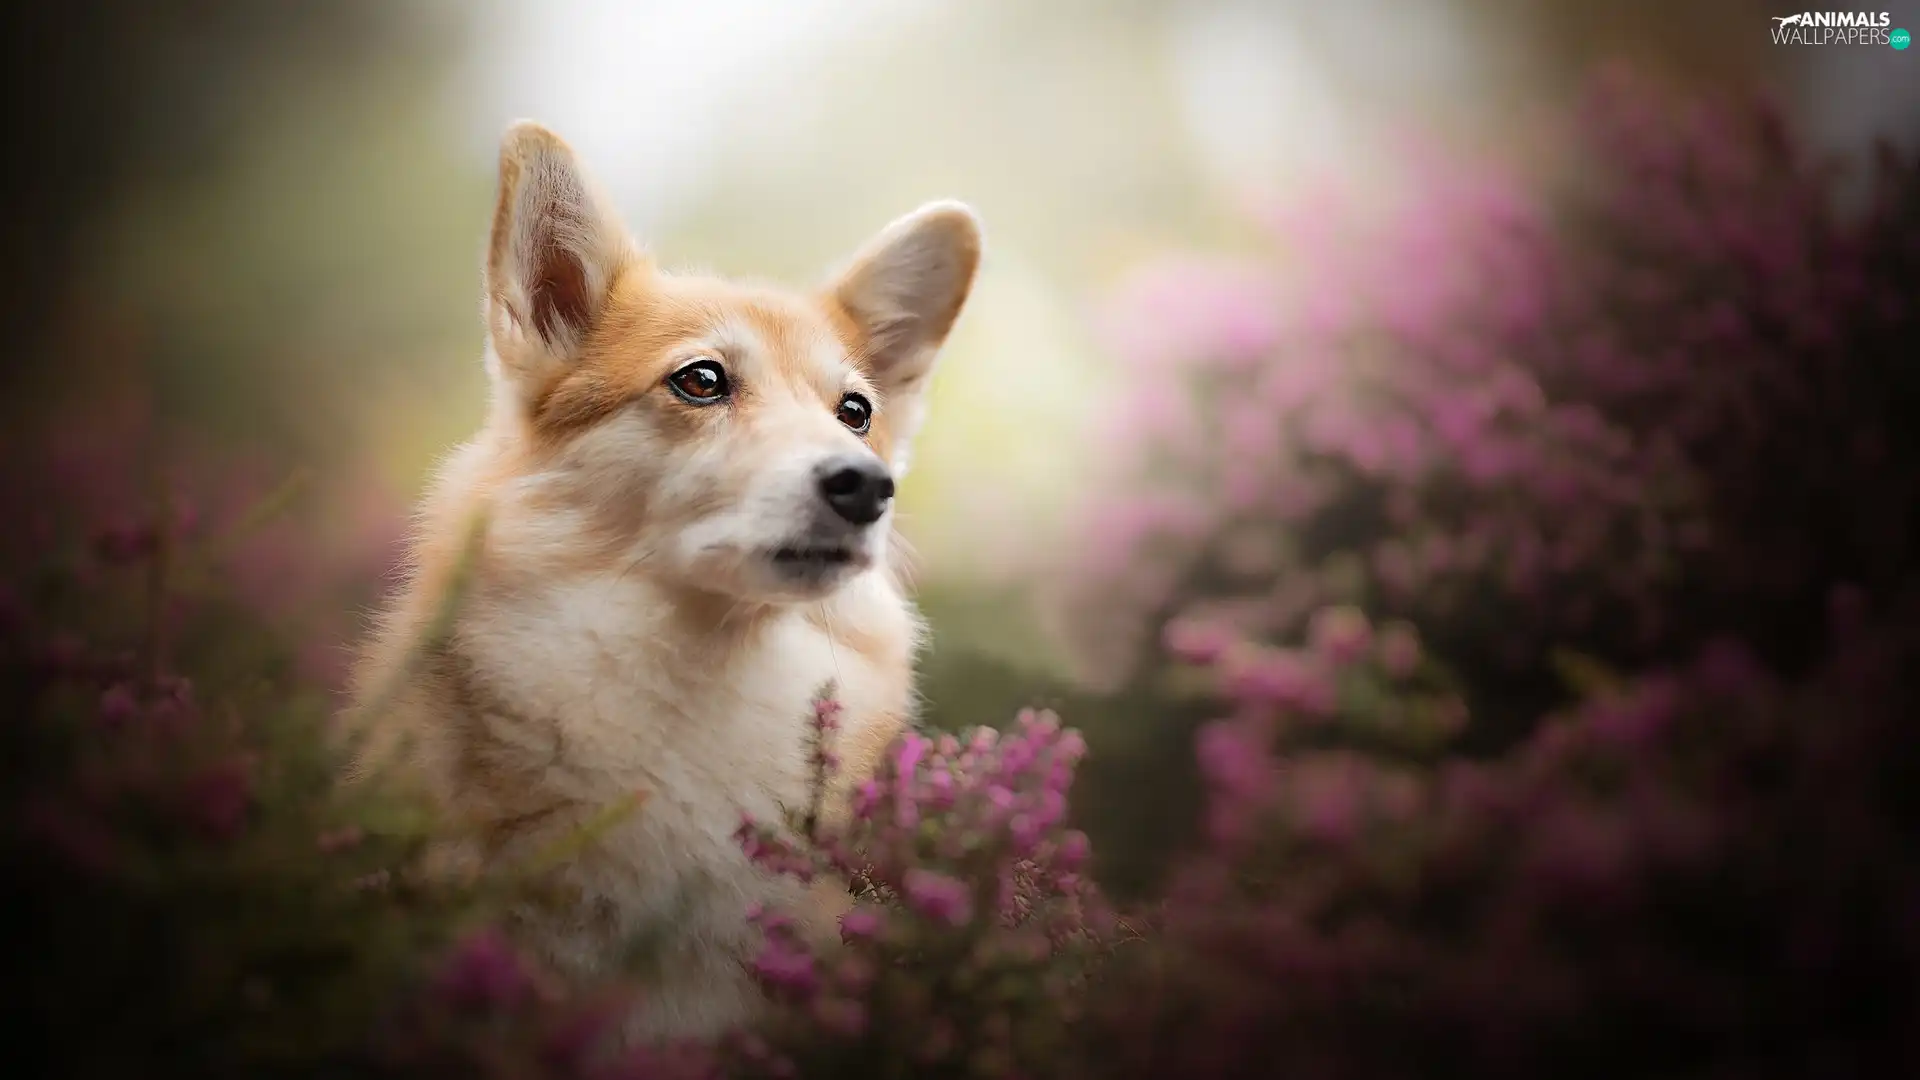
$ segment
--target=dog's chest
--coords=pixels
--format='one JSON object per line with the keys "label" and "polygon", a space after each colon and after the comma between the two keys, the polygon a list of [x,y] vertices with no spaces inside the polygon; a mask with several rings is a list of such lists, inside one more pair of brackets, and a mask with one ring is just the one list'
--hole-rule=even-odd
{"label": "dog's chest", "polygon": [[750,898],[774,899],[773,884],[750,869],[735,834],[744,817],[773,823],[811,798],[812,701],[825,682],[835,681],[849,723],[894,708],[870,659],[836,643],[802,612],[768,620],[749,635],[715,641],[682,634],[655,595],[616,583],[600,582],[479,605],[458,632],[472,677],[485,682],[481,723],[494,753],[514,762],[507,770],[546,799],[588,806],[638,792],[645,797],[637,812],[564,872],[592,902],[608,904],[623,932],[670,911],[687,931],[724,938]]}
{"label": "dog's chest", "polygon": [[[881,670],[873,658],[836,641],[803,611],[785,612],[763,620],[746,633],[691,634],[657,594],[642,585],[595,580],[482,604],[459,633],[471,667],[506,718],[503,741],[524,743],[533,779],[558,797],[592,801],[643,790],[654,816],[670,816],[703,833],[731,833],[744,814],[767,821],[809,797],[812,700],[831,681],[843,706],[842,723],[855,728],[867,717],[900,715],[905,673]],[[861,612],[835,613],[851,629]],[[881,608],[871,624],[885,625]]]}
{"label": "dog's chest", "polygon": [[463,631],[463,643],[507,710],[554,729],[559,757],[583,780],[649,785],[672,797],[689,798],[694,788],[787,794],[805,754],[811,698],[835,674],[836,656],[831,640],[800,618],[773,617],[746,633],[686,633],[655,595],[614,583],[590,582],[497,606]]}

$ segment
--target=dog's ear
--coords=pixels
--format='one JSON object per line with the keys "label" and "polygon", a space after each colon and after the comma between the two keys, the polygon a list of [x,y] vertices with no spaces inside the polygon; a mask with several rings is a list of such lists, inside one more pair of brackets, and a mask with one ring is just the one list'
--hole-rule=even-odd
{"label": "dog's ear", "polygon": [[958,202],[935,202],[894,221],[870,241],[830,285],[830,302],[854,332],[856,356],[881,392],[896,446],[896,468],[902,467],[905,442],[917,431],[925,409],[925,392],[937,355],[971,290],[980,257],[982,236],[978,218],[970,208]]}
{"label": "dog's ear", "polygon": [[612,284],[623,266],[639,257],[622,222],[562,138],[537,123],[522,121],[511,126],[503,137],[499,158],[498,198],[486,266],[486,310],[496,374],[517,381],[538,381],[558,373],[577,358],[583,340],[602,313]]}

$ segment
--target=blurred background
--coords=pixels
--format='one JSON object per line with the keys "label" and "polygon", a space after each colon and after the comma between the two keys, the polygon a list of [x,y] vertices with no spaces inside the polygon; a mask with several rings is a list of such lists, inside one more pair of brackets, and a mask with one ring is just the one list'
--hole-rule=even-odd
{"label": "blurred background", "polygon": [[[57,418],[72,446],[119,439],[137,461],[180,446],[310,481],[293,520],[320,553],[356,545],[385,559],[434,460],[478,425],[484,400],[478,287],[498,133],[516,117],[538,118],[571,139],[664,262],[808,283],[886,221],[930,198],[959,197],[980,208],[991,240],[980,285],[946,353],[932,415],[901,505],[936,635],[925,684],[935,723],[995,722],[1030,700],[1071,707],[1079,690],[1031,601],[1033,568],[1060,557],[1065,514],[1102,465],[1098,430],[1122,378],[1097,334],[1096,303],[1135,267],[1174,252],[1236,252],[1261,204],[1320,186],[1355,192],[1391,184],[1388,151],[1411,136],[1524,159],[1528,131],[1602,63],[1626,57],[1680,80],[1768,87],[1825,148],[1853,151],[1920,112],[1920,56],[1880,47],[1791,48],[1771,43],[1773,7],[1736,1],[1392,0],[1024,0],[345,0],[300,4],[207,0],[163,6],[92,1],[9,12],[10,196],[6,250],[9,430]],[[335,657],[378,581],[370,573],[332,626]],[[1096,738],[1090,798],[1100,800],[1100,741]],[[1184,730],[1166,752],[1186,757]]]}

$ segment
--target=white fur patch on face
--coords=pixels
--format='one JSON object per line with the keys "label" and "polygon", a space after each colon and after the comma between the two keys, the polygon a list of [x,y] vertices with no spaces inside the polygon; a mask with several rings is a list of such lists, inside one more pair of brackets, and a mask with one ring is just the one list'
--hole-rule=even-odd
{"label": "white fur patch on face", "polygon": [[721,355],[745,359],[748,364],[755,366],[767,355],[767,344],[751,324],[746,319],[729,317],[716,322],[709,334],[705,335],[701,344],[706,349]]}
{"label": "white fur patch on face", "polygon": [[813,335],[806,350],[807,365],[828,402],[836,402],[841,393],[857,390],[871,399],[878,398],[875,389],[854,364],[840,343],[828,334]]}

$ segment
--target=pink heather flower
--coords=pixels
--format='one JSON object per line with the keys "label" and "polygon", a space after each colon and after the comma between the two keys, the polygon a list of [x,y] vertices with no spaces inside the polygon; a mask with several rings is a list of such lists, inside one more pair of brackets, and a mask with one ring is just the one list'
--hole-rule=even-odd
{"label": "pink heather flower", "polygon": [[1623,693],[1598,700],[1587,708],[1587,722],[1595,735],[1606,741],[1632,748],[1644,748],[1664,732],[1674,718],[1678,707],[1678,687],[1671,679],[1647,679]]}
{"label": "pink heather flower", "polygon": [[346,826],[339,829],[323,831],[316,838],[316,846],[321,852],[330,854],[355,847],[365,838],[361,828],[357,826]]}
{"label": "pink heather flower", "polygon": [[1224,665],[1226,692],[1236,700],[1252,705],[1275,705],[1318,716],[1330,715],[1335,705],[1335,690],[1328,672],[1310,656],[1291,650],[1256,648],[1229,657]]}
{"label": "pink heather flower", "polygon": [[916,867],[907,871],[902,880],[904,898],[913,909],[929,919],[952,926],[962,926],[972,919],[972,894],[967,882],[930,870]]}
{"label": "pink heather flower", "polygon": [[1477,484],[1486,485],[1509,478],[1520,470],[1524,463],[1520,448],[1510,440],[1490,434],[1482,434],[1458,449],[1461,469],[1467,478]]}
{"label": "pink heather flower", "polygon": [[1012,790],[1003,784],[994,784],[987,789],[986,794],[988,804],[995,812],[995,816],[1003,818],[1011,812],[1016,803],[1016,798]]}
{"label": "pink heather flower", "polygon": [[1695,665],[1695,672],[1701,686],[1711,692],[1729,696],[1743,695],[1765,686],[1767,679],[1765,671],[1746,646],[1738,642],[1723,639],[1712,641],[1703,646]]}
{"label": "pink heather flower", "polygon": [[1406,479],[1416,477],[1427,463],[1426,444],[1420,429],[1409,417],[1395,416],[1381,419],[1374,427],[1374,435],[1379,444],[1381,457],[1380,471],[1390,476]]}
{"label": "pink heather flower", "polygon": [[1351,454],[1351,449],[1357,442],[1367,438],[1367,424],[1354,405],[1343,397],[1326,394],[1313,402],[1300,429],[1301,442],[1308,450],[1328,454]]}
{"label": "pink heather flower", "polygon": [[1053,857],[1053,864],[1062,872],[1076,872],[1085,867],[1091,857],[1091,846],[1088,837],[1080,830],[1070,830],[1061,837],[1056,846]]}
{"label": "pink heather flower", "polygon": [[[999,784],[1013,784],[1039,757],[1035,727],[1029,718],[1030,714],[1023,713],[1020,721],[1024,729],[1015,737],[1002,745],[997,768],[991,775],[990,787]],[[989,799],[998,802],[1000,798],[989,792]]]}
{"label": "pink heather flower", "polygon": [[1216,721],[1201,728],[1196,738],[1196,757],[1203,777],[1215,792],[1240,800],[1258,800],[1265,797],[1273,783],[1274,773],[1265,741],[1246,724],[1227,721]]}
{"label": "pink heather flower", "polygon": [[1296,827],[1307,836],[1326,843],[1342,843],[1353,838],[1359,830],[1365,802],[1365,777],[1362,762],[1344,755],[1326,755],[1299,760],[1286,770],[1283,778],[1296,819]]}
{"label": "pink heather flower", "polygon": [[1229,574],[1248,579],[1259,579],[1269,577],[1283,567],[1282,552],[1270,530],[1254,528],[1236,529],[1217,542],[1218,562]]}
{"label": "pink heather flower", "polygon": [[1260,506],[1267,493],[1267,482],[1261,471],[1245,463],[1240,463],[1231,468],[1221,483],[1221,498],[1226,508],[1235,513],[1247,513]]}
{"label": "pink heather flower", "polygon": [[926,778],[927,796],[924,801],[929,807],[939,810],[948,810],[954,806],[956,798],[956,785],[952,772],[943,768],[931,772]]}
{"label": "pink heather flower", "polygon": [[1537,776],[1549,774],[1578,759],[1588,747],[1588,728],[1568,718],[1560,717],[1543,722],[1517,750],[1518,762]]}
{"label": "pink heather flower", "polygon": [[213,839],[222,840],[232,839],[243,830],[253,799],[252,768],[249,759],[235,758],[213,765],[188,781],[182,791],[183,809],[190,822]]}
{"label": "pink heather flower", "polygon": [[1267,460],[1277,456],[1282,450],[1282,430],[1278,419],[1269,408],[1261,406],[1235,408],[1227,413],[1223,426],[1226,453],[1231,457]]}
{"label": "pink heather flower", "polygon": [[1050,771],[1045,786],[1038,793],[1030,813],[1036,827],[1042,830],[1050,829],[1065,819],[1068,811],[1067,797],[1063,789],[1069,781],[1071,773],[1062,765]]}
{"label": "pink heather flower", "polygon": [[840,923],[842,938],[847,941],[873,938],[880,933],[884,925],[881,913],[874,908],[862,906],[853,909],[841,917]]}
{"label": "pink heather flower", "polygon": [[945,1017],[936,1017],[929,1021],[923,1038],[917,1050],[916,1056],[922,1064],[929,1064],[942,1061],[954,1052],[959,1042],[953,1022]]}
{"label": "pink heather flower", "polygon": [[[1084,736],[1078,730],[1064,729],[1058,731],[1054,752],[1057,758],[1070,762],[1076,762],[1085,755],[1087,748]],[[1057,716],[1054,721],[1057,725]]]}
{"label": "pink heather flower", "polygon": [[1324,608],[1314,614],[1309,625],[1309,641],[1315,652],[1338,667],[1354,663],[1365,654],[1371,642],[1372,629],[1365,613],[1356,607],[1344,605]]}
{"label": "pink heather flower", "polygon": [[747,921],[766,932],[775,933],[791,930],[795,924],[794,918],[787,912],[760,902],[755,902],[748,905],[744,913]]}
{"label": "pink heather flower", "polygon": [[880,785],[877,781],[869,780],[861,783],[855,790],[852,805],[852,811],[857,820],[866,821],[870,820],[879,808],[883,797]]}
{"label": "pink heather flower", "polygon": [[1455,735],[1465,729],[1471,717],[1467,704],[1458,697],[1448,697],[1435,704],[1431,711],[1430,719],[1440,733],[1446,735]]}
{"label": "pink heather flower", "polygon": [[1643,782],[1633,787],[1627,807],[1635,836],[1635,845],[1643,852],[1671,865],[1687,865],[1711,853],[1719,830],[1714,813]]}
{"label": "pink heather flower", "polygon": [[154,689],[154,694],[144,705],[145,722],[151,730],[175,734],[186,731],[199,717],[199,710],[194,700],[190,683],[184,679],[168,679],[164,678]]}
{"label": "pink heather flower", "polygon": [[866,956],[852,952],[846,952],[838,958],[831,970],[832,982],[835,988],[845,994],[858,995],[870,988],[876,980],[877,974],[873,961]]}
{"label": "pink heather flower", "polygon": [[1407,820],[1421,807],[1426,789],[1414,775],[1398,771],[1378,771],[1373,778],[1371,806],[1381,817],[1392,820]]}
{"label": "pink heather flower", "polygon": [[1490,410],[1484,397],[1462,390],[1454,390],[1435,394],[1424,404],[1425,414],[1432,429],[1442,442],[1456,451],[1477,441]]}
{"label": "pink heather flower", "polygon": [[1596,902],[1626,883],[1622,878],[1632,859],[1632,840],[1621,823],[1601,810],[1567,804],[1549,811],[1538,827],[1536,848],[1530,853],[1530,867],[1538,881],[1569,896]]}
{"label": "pink heather flower", "polygon": [[913,776],[930,747],[928,740],[922,736],[909,732],[901,737],[894,761],[894,773],[903,780]]}
{"label": "pink heather flower", "polygon": [[1347,458],[1356,470],[1368,477],[1383,478],[1392,474],[1397,463],[1395,448],[1379,425],[1369,420],[1357,428],[1347,441],[1345,451]]}
{"label": "pink heather flower", "polygon": [[1420,557],[1428,574],[1435,577],[1443,576],[1457,567],[1457,547],[1453,538],[1443,534],[1429,534],[1420,548]]}
{"label": "pink heather flower", "polygon": [[814,703],[814,726],[823,731],[832,731],[837,729],[838,725],[837,717],[842,710],[842,704],[832,696],[823,695]]}
{"label": "pink heather flower", "polygon": [[817,990],[820,983],[813,956],[781,933],[769,933],[764,946],[754,961],[754,973],[768,985],[799,996],[809,996]]}
{"label": "pink heather flower", "polygon": [[1216,623],[1193,618],[1175,618],[1167,623],[1163,630],[1163,642],[1169,653],[1185,662],[1204,665],[1213,663],[1222,657],[1236,642],[1237,636],[1232,630]]}
{"label": "pink heather flower", "polygon": [[110,728],[124,727],[140,715],[140,705],[129,685],[122,683],[111,687],[102,694],[99,706],[99,719]]}
{"label": "pink heather flower", "polygon": [[599,1003],[564,1016],[541,1038],[539,1053],[542,1062],[568,1075],[580,1075],[590,1068],[597,1054],[610,1045],[617,1036],[617,1029],[628,1002],[616,999]]}
{"label": "pink heather flower", "polygon": [[438,976],[437,985],[441,998],[458,1007],[472,1009],[512,1008],[528,998],[534,985],[517,952],[497,930],[485,929],[473,934],[458,946]]}
{"label": "pink heather flower", "polygon": [[112,564],[131,563],[148,557],[159,549],[159,535],[155,529],[146,525],[124,524],[103,529],[94,539],[94,551],[102,561]]}
{"label": "pink heather flower", "polygon": [[296,669],[301,678],[315,685],[335,691],[345,686],[351,671],[353,652],[331,636],[308,641],[300,646],[295,658]]}
{"label": "pink heather flower", "polygon": [[1537,530],[1526,529],[1518,532],[1510,538],[1507,548],[1504,580],[1510,590],[1523,595],[1530,595],[1539,585],[1544,557],[1544,547]]}
{"label": "pink heather flower", "polygon": [[1280,328],[1271,297],[1256,294],[1240,298],[1238,303],[1219,312],[1218,333],[1214,343],[1222,360],[1231,367],[1244,367],[1246,362],[1262,358],[1276,346],[1280,337]]}
{"label": "pink heather flower", "polygon": [[1410,548],[1401,540],[1388,540],[1376,547],[1372,555],[1373,570],[1376,577],[1390,592],[1401,595],[1411,594],[1421,583],[1421,569]]}
{"label": "pink heather flower", "polygon": [[1221,847],[1231,847],[1243,843],[1256,829],[1267,806],[1263,801],[1247,801],[1223,795],[1217,795],[1208,801],[1205,814],[1206,835],[1210,842]]}
{"label": "pink heather flower", "polygon": [[1375,642],[1375,651],[1381,665],[1390,677],[1397,679],[1406,679],[1416,671],[1421,660],[1421,645],[1417,631],[1407,623],[1396,622],[1383,627]]}
{"label": "pink heather flower", "polygon": [[1335,385],[1337,376],[1342,369],[1341,359],[1333,349],[1306,344],[1300,348],[1288,350],[1284,362],[1269,366],[1256,375],[1251,399],[1260,405],[1270,424],[1277,430],[1282,429],[1276,418],[1294,411],[1317,399]]}
{"label": "pink heather flower", "polygon": [[82,674],[88,664],[89,654],[87,646],[75,635],[63,632],[54,636],[43,644],[38,651],[38,664],[49,674],[67,676]]}
{"label": "pink heather flower", "polygon": [[1508,801],[1507,792],[1500,782],[1500,778],[1486,763],[1456,760],[1447,762],[1439,768],[1437,788],[1441,804],[1448,809],[1475,815],[1502,808]]}
{"label": "pink heather flower", "polygon": [[858,1001],[836,996],[822,996],[815,999],[810,1010],[815,1023],[831,1034],[847,1038],[857,1038],[865,1032],[868,1019],[866,1006]]}

